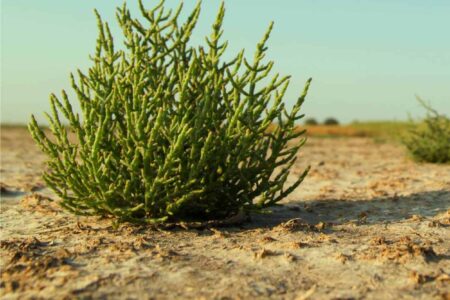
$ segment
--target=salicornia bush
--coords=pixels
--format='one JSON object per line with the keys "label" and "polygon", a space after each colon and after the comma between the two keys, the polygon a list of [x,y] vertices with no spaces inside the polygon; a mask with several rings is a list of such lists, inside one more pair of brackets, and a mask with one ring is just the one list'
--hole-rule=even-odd
{"label": "salicornia bush", "polygon": [[445,163],[450,162],[450,119],[444,115],[440,114],[424,101],[419,98],[417,98],[420,103],[427,111],[427,115],[423,122],[415,125],[414,127],[403,140],[404,143],[411,154],[416,160],[420,161],[436,163]]}
{"label": "salicornia bush", "polygon": [[[50,95],[51,113],[47,115],[50,125],[51,134],[46,135],[33,116],[29,126],[32,136],[48,156],[48,170],[44,175],[45,182],[62,198],[63,207],[79,214],[115,216],[120,221],[149,223],[186,220],[206,220],[226,218],[242,211],[258,211],[276,203],[288,195],[302,182],[309,169],[304,170],[290,186],[284,186],[297,156],[297,152],[306,140],[297,138],[303,133],[295,130],[295,122],[302,117],[300,110],[309,86],[310,80],[291,110],[287,111],[282,101],[289,82],[289,76],[281,77],[277,74],[268,79],[274,62],[264,62],[267,41],[272,28],[272,23],[257,46],[253,60],[246,60],[243,50],[230,60],[222,58],[228,43],[221,41],[224,10],[223,3],[204,47],[192,47],[189,42],[191,34],[200,14],[200,2],[183,23],[179,23],[180,6],[174,11],[164,10],[164,0],[151,10],[147,10],[139,0],[141,19],[133,18],[125,4],[117,10],[117,18],[124,35],[124,46],[119,50],[114,43],[110,28],[97,13],[99,34],[92,66],[86,74],[78,70],[78,77],[70,76],[83,116],[75,113],[65,91],[59,99],[56,95]],[[267,130],[275,122],[274,130]]]}

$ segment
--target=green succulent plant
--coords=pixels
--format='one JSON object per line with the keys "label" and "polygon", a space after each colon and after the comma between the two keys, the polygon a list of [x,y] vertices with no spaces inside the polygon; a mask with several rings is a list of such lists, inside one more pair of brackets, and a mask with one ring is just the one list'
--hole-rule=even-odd
{"label": "green succulent plant", "polygon": [[418,161],[436,163],[450,163],[450,119],[434,109],[421,98],[417,97],[418,102],[424,107],[427,113],[426,118],[421,122],[413,125],[410,129],[408,134],[403,137],[402,141],[414,159]]}
{"label": "green succulent plant", "polygon": [[[299,113],[312,79],[307,80],[305,88],[289,112],[282,101],[291,77],[275,75],[267,82],[274,62],[263,62],[267,48],[266,43],[272,28],[272,23],[258,44],[252,61],[245,59],[243,50],[226,62],[223,57],[228,42],[221,42],[224,7],[222,3],[205,46],[192,47],[189,41],[200,13],[200,2],[181,25],[179,20],[182,4],[174,11],[164,9],[164,0],[148,11],[139,0],[141,19],[132,18],[126,4],[117,9],[117,18],[124,35],[124,49],[116,49],[108,23],[103,21],[96,10],[99,33],[92,66],[86,74],[79,70],[77,76],[71,75],[72,87],[76,94],[81,111],[81,116],[74,111],[65,90],[60,97],[50,95],[51,113],[47,115],[51,134],[41,129],[33,116],[28,127],[34,139],[48,157],[48,169],[42,177],[62,200],[60,205],[77,214],[114,216],[117,220],[141,223],[175,222],[186,220],[203,220],[224,219],[242,211],[258,211],[275,204],[294,190],[303,180],[309,169],[304,170],[290,186],[284,186],[297,157],[297,151],[306,142],[301,133],[295,130],[295,122],[304,116]],[[267,130],[273,123],[277,124],[274,130]]]}

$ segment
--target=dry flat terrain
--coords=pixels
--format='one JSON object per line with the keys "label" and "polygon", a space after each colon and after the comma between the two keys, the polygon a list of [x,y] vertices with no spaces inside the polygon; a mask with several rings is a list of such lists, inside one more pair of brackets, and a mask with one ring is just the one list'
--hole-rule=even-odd
{"label": "dry flat terrain", "polygon": [[250,222],[223,228],[177,228],[161,230],[125,225],[114,228],[110,220],[91,217],[76,217],[63,211],[48,198],[57,200],[45,187],[40,178],[44,158],[23,129],[2,129],[1,142],[1,235],[0,254],[1,280],[0,291],[2,299],[75,298],[167,299],[450,299],[450,165],[419,164],[409,160],[401,145],[378,143],[369,138],[311,138],[299,155],[299,163],[293,171],[298,174],[307,163],[312,165],[311,172],[299,189],[268,215],[252,215]]}

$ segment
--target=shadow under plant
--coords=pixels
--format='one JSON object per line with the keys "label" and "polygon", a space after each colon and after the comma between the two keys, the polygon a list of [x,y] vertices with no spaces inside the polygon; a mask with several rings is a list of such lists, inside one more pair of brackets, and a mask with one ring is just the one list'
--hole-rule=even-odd
{"label": "shadow under plant", "polygon": [[310,224],[327,223],[338,225],[350,222],[355,222],[359,224],[373,224],[397,222],[412,218],[425,218],[434,216],[450,209],[450,190],[435,190],[437,191],[422,192],[404,196],[380,197],[372,199],[351,200],[339,199],[325,199],[306,201],[293,201],[287,204],[278,206],[272,209],[272,213],[263,215],[253,215],[251,224],[245,225],[252,227],[271,227],[295,218],[299,218]]}

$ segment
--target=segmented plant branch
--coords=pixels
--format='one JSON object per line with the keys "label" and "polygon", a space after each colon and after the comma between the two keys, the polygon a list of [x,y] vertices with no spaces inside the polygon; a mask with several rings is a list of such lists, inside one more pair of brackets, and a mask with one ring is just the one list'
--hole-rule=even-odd
{"label": "segmented plant branch", "polygon": [[[122,221],[151,223],[177,220],[226,218],[241,211],[261,210],[276,203],[288,195],[302,182],[308,171],[304,170],[290,186],[284,186],[297,157],[297,152],[304,143],[303,132],[296,131],[296,121],[303,117],[300,111],[310,84],[310,79],[292,109],[287,111],[283,101],[289,82],[289,76],[271,75],[273,62],[263,62],[267,50],[266,43],[272,29],[272,23],[257,46],[253,59],[248,61],[243,50],[230,60],[222,58],[228,43],[221,41],[223,20],[225,11],[222,3],[205,47],[192,47],[189,41],[200,14],[200,2],[183,23],[178,23],[182,5],[174,11],[165,11],[163,0],[153,10],[147,10],[139,0],[141,19],[133,18],[126,4],[117,9],[117,18],[124,35],[124,50],[115,47],[110,28],[97,12],[99,34],[91,68],[85,73],[80,71],[70,77],[81,109],[82,117],[75,113],[66,93],[50,96],[51,112],[47,116],[51,132],[48,136],[32,117],[29,128],[34,139],[48,156],[48,172],[44,174],[45,181],[61,198],[64,207],[78,214],[97,214],[114,216]],[[69,138],[69,132],[75,133],[76,139]]]}

